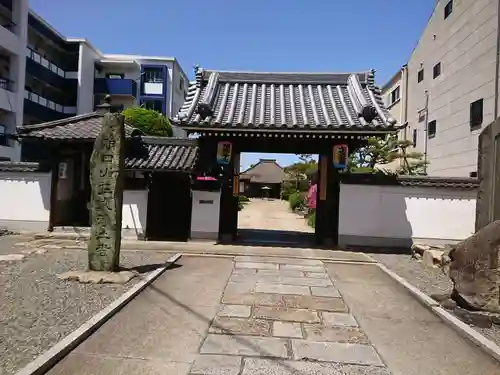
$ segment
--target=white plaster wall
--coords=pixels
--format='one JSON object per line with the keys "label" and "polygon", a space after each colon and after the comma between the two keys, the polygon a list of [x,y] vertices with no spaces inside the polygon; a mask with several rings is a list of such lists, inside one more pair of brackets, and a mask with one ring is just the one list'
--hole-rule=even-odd
{"label": "white plaster wall", "polygon": [[122,222],[122,229],[129,230],[138,236],[143,236],[146,230],[148,195],[148,190],[125,190],[123,197]]}
{"label": "white plaster wall", "polygon": [[18,221],[27,222],[39,222],[48,223],[50,212],[51,173],[28,173],[0,172],[0,222],[5,223]]}
{"label": "white plaster wall", "polygon": [[390,239],[409,239],[425,241],[432,243],[461,241],[474,233],[477,191],[465,190],[392,186],[358,185],[342,184],[340,190],[339,223],[339,241],[344,236],[351,237],[350,241],[354,241],[353,237],[364,238],[374,238],[389,239],[385,243],[390,244]]}
{"label": "white plaster wall", "polygon": [[205,238],[216,239],[218,235],[219,227],[220,203],[220,191],[215,192],[211,191],[204,191],[192,190],[192,206],[191,229],[191,234],[192,238]]}
{"label": "white plaster wall", "polygon": [[95,63],[96,59],[100,58],[100,54],[88,44],[84,42],[81,42],[79,50],[79,58],[78,81],[77,114],[84,114],[93,112],[93,99],[94,95],[93,93],[94,85]]}

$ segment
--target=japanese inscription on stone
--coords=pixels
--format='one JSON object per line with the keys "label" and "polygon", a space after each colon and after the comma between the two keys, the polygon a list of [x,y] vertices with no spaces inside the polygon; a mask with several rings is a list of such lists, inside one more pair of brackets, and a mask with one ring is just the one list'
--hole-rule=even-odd
{"label": "japanese inscription on stone", "polygon": [[122,217],[123,187],[124,152],[124,118],[121,114],[108,113],[103,116],[101,132],[96,139],[90,162],[91,206],[91,234],[88,247],[90,270],[99,271],[116,271],[119,267],[119,257],[121,237]]}

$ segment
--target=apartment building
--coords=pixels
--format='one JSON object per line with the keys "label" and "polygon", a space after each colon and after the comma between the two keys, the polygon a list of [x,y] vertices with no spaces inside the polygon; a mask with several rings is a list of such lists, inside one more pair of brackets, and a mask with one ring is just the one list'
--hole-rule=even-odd
{"label": "apartment building", "polygon": [[21,124],[23,119],[25,68],[26,63],[25,52],[27,40],[28,8],[28,0],[0,0],[0,160],[18,160],[20,156],[20,149],[18,144],[11,138],[8,135],[13,133],[17,124]]}
{"label": "apartment building", "polygon": [[464,177],[476,175],[477,168],[478,136],[482,129],[498,117],[499,43],[499,0],[438,0],[431,16],[406,65],[401,68],[383,88],[383,95],[392,115],[403,124],[407,123],[407,127],[401,132],[401,136],[412,141],[415,150],[421,152],[430,163],[427,169],[428,175]]}
{"label": "apartment building", "polygon": [[[138,105],[157,110],[169,117],[176,114],[184,101],[188,86],[188,79],[177,60],[172,57],[161,57],[105,54],[93,47],[91,43],[85,39],[66,38],[28,7],[27,0],[0,0],[0,20],[3,20],[0,29],[0,158],[7,160],[19,160],[20,154],[19,145],[8,135],[15,133],[16,126],[24,124],[33,124],[55,120],[93,111],[97,105],[102,103],[105,95],[111,95],[113,104],[122,108]],[[184,137],[184,131],[174,127],[174,136]]]}

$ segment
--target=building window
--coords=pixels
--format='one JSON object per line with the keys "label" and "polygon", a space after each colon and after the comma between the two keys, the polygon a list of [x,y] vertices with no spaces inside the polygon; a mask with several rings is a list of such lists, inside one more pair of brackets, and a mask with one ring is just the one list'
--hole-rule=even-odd
{"label": "building window", "polygon": [[398,86],[391,92],[390,97],[390,103],[388,104],[392,104],[394,103],[400,99],[400,87]]}
{"label": "building window", "polygon": [[0,125],[0,146],[7,146],[8,142],[7,141],[7,135],[5,131],[5,127],[4,125]]}
{"label": "building window", "polygon": [[124,74],[116,73],[107,73],[106,76],[106,78],[111,79],[124,79]]}
{"label": "building window", "polygon": [[184,91],[184,80],[181,76],[179,83],[179,90]]}
{"label": "building window", "polygon": [[470,104],[470,126],[471,130],[478,129],[476,128],[482,127],[481,126],[483,122],[483,99],[480,99]]}
{"label": "building window", "polygon": [[417,79],[418,83],[422,82],[424,79],[424,69],[422,69],[418,71],[418,74]]}
{"label": "building window", "polygon": [[163,113],[163,102],[160,100],[142,100],[140,105],[147,109],[158,111],[158,112]]}
{"label": "building window", "polygon": [[434,79],[441,75],[441,64],[440,62],[436,64],[433,69],[433,79]]}
{"label": "building window", "polygon": [[161,68],[146,68],[148,69],[144,69],[144,77],[143,81],[149,83],[163,83],[164,78],[163,69]]}
{"label": "building window", "polygon": [[417,129],[414,129],[413,132],[412,146],[415,148],[417,145]]}
{"label": "building window", "polygon": [[444,19],[447,19],[451,14],[453,10],[453,0],[450,0],[447,4],[444,9]]}
{"label": "building window", "polygon": [[428,123],[427,134],[428,132],[428,138],[434,138],[436,134],[436,120],[434,120]]}

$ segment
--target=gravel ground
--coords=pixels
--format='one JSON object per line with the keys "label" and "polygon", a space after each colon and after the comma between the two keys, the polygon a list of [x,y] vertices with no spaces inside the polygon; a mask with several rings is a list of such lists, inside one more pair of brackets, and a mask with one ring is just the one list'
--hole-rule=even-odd
{"label": "gravel ground", "polygon": [[[432,294],[440,294],[452,290],[452,283],[448,276],[444,275],[440,269],[436,269],[425,266],[423,263],[411,258],[411,256],[406,254],[368,254],[390,269],[429,296]],[[493,325],[491,328],[479,328],[474,326],[470,326],[500,346],[500,326]]]}
{"label": "gravel ground", "polygon": [[[52,250],[44,254],[29,255],[25,260],[18,262],[0,262],[0,374],[10,375],[14,373],[84,323],[131,287],[140,279],[135,278],[125,285],[96,284],[83,284],[59,280],[56,276],[61,273],[70,270],[85,269],[87,264],[87,252],[79,250]],[[121,266],[128,267],[156,264],[166,261],[171,254],[157,252],[121,251]],[[0,247],[6,243],[0,241]]]}

